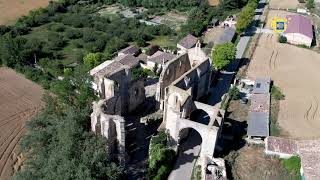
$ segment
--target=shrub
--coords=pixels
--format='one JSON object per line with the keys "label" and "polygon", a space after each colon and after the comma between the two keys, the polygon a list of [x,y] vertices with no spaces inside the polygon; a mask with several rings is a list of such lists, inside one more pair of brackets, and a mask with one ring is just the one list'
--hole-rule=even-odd
{"label": "shrub", "polygon": [[154,179],[163,180],[167,179],[167,178],[171,171],[172,170],[175,159],[175,151],[171,149],[167,146],[167,140],[168,136],[165,131],[160,131],[156,136],[152,137],[150,144],[150,148],[149,161],[148,159],[149,164],[148,171],[148,175],[149,179]]}
{"label": "shrub", "polygon": [[272,86],[271,90],[271,94],[273,98],[274,97],[276,100],[284,100],[285,99],[285,95],[283,94],[282,93],[278,87],[274,86]]}
{"label": "shrub", "polygon": [[84,64],[90,68],[92,68],[100,64],[102,60],[102,54],[100,53],[90,53],[83,57]]}
{"label": "shrub", "polygon": [[80,40],[76,40],[72,41],[73,46],[77,48],[83,48],[83,44],[84,42],[83,41],[79,39]]}
{"label": "shrub", "polygon": [[65,26],[63,24],[57,23],[59,24],[54,24],[50,26],[50,30],[57,32],[64,32],[65,30]]}
{"label": "shrub", "polygon": [[154,72],[152,70],[140,68],[134,68],[134,70],[133,68],[131,72],[132,74],[132,79],[134,80],[147,78],[149,76],[154,76]]}
{"label": "shrub", "polygon": [[307,0],[306,7],[310,10],[314,8],[315,6],[315,1],[313,0]]}
{"label": "shrub", "polygon": [[59,50],[64,47],[66,43],[62,36],[57,33],[49,33],[48,35],[48,39],[47,48],[48,50],[52,50],[54,51]]}
{"label": "shrub", "polygon": [[233,100],[237,100],[240,99],[240,93],[239,89],[235,86],[233,86],[229,91],[230,98]]}
{"label": "shrub", "polygon": [[4,25],[0,25],[0,35],[2,35],[10,31],[10,28]]}
{"label": "shrub", "polygon": [[282,160],[283,164],[287,170],[291,173],[294,173],[295,175],[299,175],[301,164],[301,160],[299,156],[292,156],[291,158]]}
{"label": "shrub", "polygon": [[77,29],[68,29],[65,33],[65,37],[69,39],[78,39],[82,37],[83,35],[81,31]]}
{"label": "shrub", "polygon": [[104,40],[98,39],[98,40],[91,42],[86,43],[84,46],[87,51],[92,52],[102,52],[104,49],[106,44]]}
{"label": "shrub", "polygon": [[310,48],[304,44],[300,44],[296,46],[299,46],[297,47],[304,48]]}
{"label": "shrub", "polygon": [[287,43],[287,38],[284,36],[280,35],[278,39],[279,42],[282,43]]}

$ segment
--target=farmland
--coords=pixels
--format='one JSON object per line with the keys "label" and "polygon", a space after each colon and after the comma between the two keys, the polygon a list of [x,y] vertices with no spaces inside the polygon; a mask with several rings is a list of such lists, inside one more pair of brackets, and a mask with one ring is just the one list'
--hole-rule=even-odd
{"label": "farmland", "polygon": [[276,35],[270,34],[263,34],[260,39],[256,50],[251,61],[247,74],[248,78],[253,79],[260,77],[271,77],[275,85],[279,87],[285,96],[285,100],[280,101],[280,109],[278,119],[279,125],[284,131],[288,132],[290,137],[297,138],[312,138],[320,136],[320,132],[316,130],[320,128],[320,119],[319,104],[320,96],[318,92],[320,91],[320,86],[318,82],[320,81],[320,75],[318,69],[320,65],[319,54],[313,51],[287,44],[281,44],[277,42]]}
{"label": "farmland", "polygon": [[27,15],[30,10],[38,8],[47,6],[49,1],[50,0],[9,0],[11,1],[5,0],[0,0],[0,12],[2,12],[0,18],[0,24],[6,24],[10,23],[10,24],[14,23],[17,18],[23,15]]}
{"label": "farmland", "polygon": [[17,156],[15,152],[18,142],[22,136],[25,132],[25,122],[35,115],[42,108],[43,104],[41,99],[43,92],[42,88],[34,83],[26,79],[22,76],[14,72],[13,70],[5,68],[0,68],[0,175],[0,179],[8,179],[12,172],[15,161]]}

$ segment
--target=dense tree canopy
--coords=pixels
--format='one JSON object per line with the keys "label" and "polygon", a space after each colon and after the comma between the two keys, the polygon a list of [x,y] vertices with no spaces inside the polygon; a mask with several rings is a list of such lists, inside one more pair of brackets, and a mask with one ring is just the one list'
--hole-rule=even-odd
{"label": "dense tree canopy", "polygon": [[90,86],[89,76],[81,70],[77,70],[74,77],[66,78],[62,81],[58,81],[52,84],[52,91],[56,97],[45,96],[44,100],[46,104],[46,108],[36,117],[27,124],[28,132],[26,136],[22,139],[21,149],[25,156],[24,168],[16,174],[15,179],[71,179],[116,179],[120,176],[122,169],[111,161],[108,156],[106,144],[107,140],[101,137],[97,136],[90,132],[90,123],[91,102],[96,99]]}
{"label": "dense tree canopy", "polygon": [[212,54],[213,64],[216,69],[221,70],[223,69],[229,64],[233,61],[235,60],[236,53],[236,49],[234,45],[235,44],[229,43],[224,43],[226,44],[222,44],[215,46],[213,52],[212,50]]}
{"label": "dense tree canopy", "polygon": [[[134,18],[112,17],[103,17],[97,14],[98,4],[105,3],[109,4],[119,2],[128,6],[142,6],[152,9],[160,8],[169,9],[190,10],[188,22],[182,29],[182,34],[189,33],[200,35],[212,17],[222,18],[230,13],[229,11],[240,8],[245,4],[246,0],[223,0],[219,7],[211,8],[207,5],[207,0],[114,0],[62,0],[49,2],[48,7],[33,11],[30,15],[20,18],[14,26],[0,26],[0,62],[4,65],[15,69],[24,74],[28,78],[39,83],[54,96],[45,96],[46,108],[36,117],[27,124],[28,134],[21,140],[21,149],[25,156],[24,168],[16,174],[15,179],[118,179],[123,169],[118,166],[107,156],[106,139],[93,135],[90,131],[90,109],[92,101],[96,98],[90,86],[91,80],[88,76],[88,69],[101,63],[101,56],[109,59],[115,55],[117,51],[132,43],[145,46],[147,42],[157,36],[178,35],[166,25],[156,26],[147,26]],[[151,176],[160,179],[168,175],[174,158],[174,152],[163,144],[152,150],[153,155],[149,167]],[[234,54],[234,47],[227,46],[215,49],[217,61],[216,67],[220,69],[226,66],[231,61]],[[133,73],[138,77],[147,77],[150,72],[138,70]],[[64,76],[64,80],[58,80],[59,76]]]}

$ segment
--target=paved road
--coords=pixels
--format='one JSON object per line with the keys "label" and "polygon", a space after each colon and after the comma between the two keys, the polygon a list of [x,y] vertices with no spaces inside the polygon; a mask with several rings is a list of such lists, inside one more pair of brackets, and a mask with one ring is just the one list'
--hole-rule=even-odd
{"label": "paved road", "polygon": [[182,144],[180,144],[179,152],[176,163],[175,162],[174,168],[170,175],[169,174],[168,180],[189,180],[191,177],[193,168],[199,154],[201,146],[201,138],[199,134],[193,130],[191,130],[188,137],[185,140]]}

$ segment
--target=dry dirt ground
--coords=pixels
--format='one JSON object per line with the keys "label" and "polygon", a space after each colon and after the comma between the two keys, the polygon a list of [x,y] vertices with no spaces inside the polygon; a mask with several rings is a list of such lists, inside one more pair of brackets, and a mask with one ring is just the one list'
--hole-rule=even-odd
{"label": "dry dirt ground", "polygon": [[25,122],[35,115],[43,106],[41,99],[43,92],[42,88],[38,85],[24,78],[24,77],[10,69],[0,67],[0,179],[4,180],[8,179],[13,171],[14,164],[17,160],[17,156],[15,152],[17,144],[21,137],[25,132]]}
{"label": "dry dirt ground", "polygon": [[255,180],[259,179],[278,180],[292,180],[293,176],[289,174],[282,164],[278,158],[274,158],[266,156],[264,152],[264,147],[255,145],[255,146],[252,145],[250,146],[247,145],[238,151],[238,155],[235,159],[232,168],[232,174],[234,179],[245,180]]}
{"label": "dry dirt ground", "polygon": [[269,4],[270,8],[272,8],[279,9],[277,8],[284,9],[294,9],[300,6],[300,2],[299,4],[298,0],[269,0]]}
{"label": "dry dirt ground", "polygon": [[213,27],[215,28],[211,28],[206,31],[204,35],[203,41],[205,42],[203,43],[209,44],[211,42],[217,42],[223,33],[224,32],[224,28],[218,27]]}
{"label": "dry dirt ground", "polygon": [[295,13],[285,11],[279,10],[270,10],[268,14],[268,18],[267,20],[266,27],[264,28],[272,29],[271,26],[272,18],[277,17],[281,18],[285,18],[288,15],[294,15]]}
{"label": "dry dirt ground", "polygon": [[221,0],[208,0],[208,4],[211,6],[215,6],[219,5],[220,1]]}
{"label": "dry dirt ground", "polygon": [[254,79],[258,77],[271,77],[275,85],[279,87],[285,96],[285,100],[280,102],[280,109],[278,119],[279,124],[282,129],[289,133],[289,136],[296,138],[311,138],[320,137],[320,109],[319,105],[320,99],[320,73],[319,69],[320,65],[320,54],[310,50],[287,44],[278,44],[276,35],[263,34],[260,39],[256,50],[250,63],[247,73],[247,78]]}
{"label": "dry dirt ground", "polygon": [[230,101],[227,112],[231,114],[228,115],[228,118],[241,122],[246,121],[248,116],[248,113],[250,105],[249,102],[247,104],[243,104],[238,100],[233,100],[231,101]]}
{"label": "dry dirt ground", "polygon": [[0,20],[0,24],[3,24],[14,23],[15,20],[19,17],[23,15],[27,15],[30,10],[42,7],[46,7],[48,4],[49,0],[0,0],[0,13],[1,11]]}

